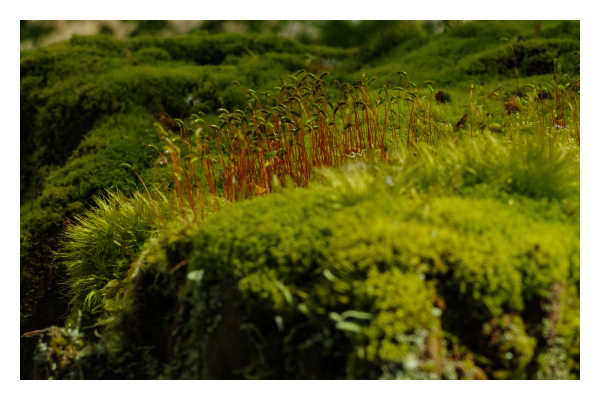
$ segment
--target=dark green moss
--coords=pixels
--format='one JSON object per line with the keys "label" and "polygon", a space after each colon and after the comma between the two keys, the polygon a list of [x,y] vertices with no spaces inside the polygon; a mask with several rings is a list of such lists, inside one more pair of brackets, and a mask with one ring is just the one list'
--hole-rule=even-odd
{"label": "dark green moss", "polygon": [[[499,39],[503,37],[509,38],[515,49],[520,79],[531,76],[544,75],[553,73],[552,60],[557,57],[565,72],[571,75],[579,75],[578,58],[572,55],[572,51],[579,51],[579,22],[542,21],[539,35],[531,37],[537,21],[474,21],[455,26],[443,33],[426,36],[416,34],[408,37],[381,57],[368,60],[370,75],[375,75],[384,80],[397,81],[397,71],[406,71],[415,83],[431,80],[435,81],[436,87],[449,88],[465,83],[474,83],[481,84],[492,81],[497,85],[499,79],[514,77],[514,59],[510,47]],[[351,81],[359,77],[359,73],[350,73],[346,79]],[[360,74],[365,72],[363,67]]]}
{"label": "dark green moss", "polygon": [[303,55],[308,52],[314,55],[334,57],[344,60],[350,53],[346,50],[324,47],[303,45],[297,42],[272,35],[267,36],[255,34],[241,34],[223,33],[225,34],[201,35],[193,35],[182,37],[154,38],[142,37],[129,40],[126,46],[135,51],[147,47],[154,47],[163,49],[169,53],[173,60],[182,60],[200,65],[220,65],[227,56],[253,55],[260,55],[271,52],[282,54],[294,54]]}
{"label": "dark green moss", "polygon": [[580,21],[562,21],[547,29],[540,30],[540,36],[546,38],[557,38],[570,39],[578,41],[580,40]]}
{"label": "dark green moss", "polygon": [[[554,73],[553,61],[557,57],[563,66],[563,72],[572,75],[578,74],[577,62],[578,58],[570,53],[579,49],[579,40],[561,39],[542,40],[535,39],[514,44],[514,49],[520,76],[526,76],[545,75]],[[472,58],[468,58],[461,62],[464,73],[473,78],[481,76],[502,76],[509,77],[514,74],[514,58],[510,48],[506,46],[505,51],[489,51]]]}
{"label": "dark green moss", "polygon": [[[21,271],[27,270],[42,236],[56,237],[72,215],[83,211],[93,194],[110,187],[128,193],[140,183],[132,173],[116,169],[120,163],[127,162],[133,165],[149,185],[153,182],[148,155],[152,155],[140,142],[152,144],[156,137],[152,112],[169,112],[174,118],[198,111],[213,112],[218,106],[218,98],[223,97],[227,107],[242,107],[243,99],[239,89],[231,83],[236,80],[245,86],[262,87],[278,83],[278,78],[305,66],[305,47],[277,37],[259,38],[256,44],[253,36],[229,35],[211,37],[196,35],[188,38],[160,39],[136,39],[129,42],[122,42],[107,36],[76,36],[67,41],[36,50],[21,52],[21,230]],[[239,70],[232,66],[197,66],[196,57],[201,64],[219,63],[219,59],[203,59],[217,48],[216,57],[238,54],[246,59]],[[22,330],[38,329],[29,322],[35,318],[35,304],[28,301],[28,311],[23,312]],[[345,51],[315,48],[313,53],[344,57]],[[44,261],[39,267],[45,271],[49,265]]]}

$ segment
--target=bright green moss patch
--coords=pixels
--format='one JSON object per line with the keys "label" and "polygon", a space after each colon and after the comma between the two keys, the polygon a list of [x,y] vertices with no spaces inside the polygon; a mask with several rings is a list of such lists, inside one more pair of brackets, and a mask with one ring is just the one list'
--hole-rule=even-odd
{"label": "bright green moss patch", "polygon": [[[342,208],[332,207],[326,196],[337,189],[315,189],[311,191],[242,203],[215,217],[200,229],[196,236],[188,270],[204,269],[203,285],[211,286],[211,282],[237,281],[244,308],[250,316],[258,309],[265,310],[275,320],[279,314],[283,326],[295,326],[299,319],[308,318],[309,324],[327,324],[333,313],[340,315],[353,310],[372,315],[365,320],[348,317],[334,325],[356,346],[365,346],[367,360],[401,363],[412,350],[408,344],[398,340],[397,335],[413,334],[421,328],[434,333],[439,328],[462,337],[471,329],[481,330],[483,325],[504,315],[526,313],[526,305],[544,298],[555,281],[577,286],[579,278],[572,273],[579,268],[578,261],[570,259],[570,254],[578,252],[578,224],[557,222],[536,218],[536,213],[517,200],[511,204],[489,199],[475,200],[457,197],[434,198],[426,202],[381,194]],[[532,359],[535,341],[524,333],[523,344],[510,344],[516,359],[507,364],[500,360],[497,369],[512,365],[514,377],[519,376]],[[496,353],[472,340],[467,346],[484,356]],[[446,308],[443,312],[433,310],[436,293],[442,298]],[[516,318],[519,331],[532,330],[542,320],[530,321],[527,328]],[[268,332],[277,328],[266,320],[261,326]]]}
{"label": "bright green moss patch", "polygon": [[[236,377],[292,378],[461,377],[531,379],[542,375],[547,350],[568,355],[561,368],[561,374],[578,374],[577,321],[563,312],[578,305],[579,263],[579,219],[568,217],[557,203],[514,196],[511,202],[483,197],[398,195],[373,184],[357,185],[361,180],[372,181],[367,173],[337,175],[337,183],[245,201],[215,215],[168,246],[167,257],[156,257],[153,249],[137,261],[146,267],[133,274],[125,296],[138,296],[137,280],[175,279],[179,305],[159,312],[161,332],[177,332],[167,343],[155,344],[159,337],[145,336],[159,354],[175,350],[163,373],[167,378]],[[125,311],[138,315],[133,305],[106,309],[107,345],[118,338],[122,351],[126,351],[121,322]],[[189,259],[183,270],[170,275],[163,265],[166,259],[171,266]],[[221,347],[235,340],[237,351],[233,354]],[[231,360],[216,368],[219,357]],[[353,186],[339,185],[342,180],[353,182]],[[351,186],[358,196],[348,197]],[[554,298],[558,286],[564,289]]]}

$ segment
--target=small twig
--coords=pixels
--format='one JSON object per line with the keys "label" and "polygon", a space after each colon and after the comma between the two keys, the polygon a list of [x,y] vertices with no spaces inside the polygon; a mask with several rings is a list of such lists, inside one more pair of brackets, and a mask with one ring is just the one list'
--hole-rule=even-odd
{"label": "small twig", "polygon": [[469,116],[470,114],[470,128],[471,138],[473,138],[473,133],[472,114],[472,97],[473,85],[471,85],[470,96],[470,102],[469,106],[470,110]]}
{"label": "small twig", "polygon": [[168,272],[172,274],[180,268],[185,265],[190,261],[188,260],[183,260],[183,261],[179,263]]}

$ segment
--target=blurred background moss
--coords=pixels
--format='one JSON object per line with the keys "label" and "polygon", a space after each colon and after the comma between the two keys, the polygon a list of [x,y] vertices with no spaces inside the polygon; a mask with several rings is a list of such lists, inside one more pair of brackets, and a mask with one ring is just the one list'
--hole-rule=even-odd
{"label": "blurred background moss", "polygon": [[163,37],[196,33],[227,33],[225,32],[272,34],[295,40],[305,44],[315,44],[346,48],[367,46],[370,38],[384,32],[391,32],[403,30],[418,31],[431,34],[443,32],[446,28],[458,25],[462,21],[351,21],[343,20],[321,21],[262,21],[182,20],[161,20],[139,21],[114,20],[78,21],[55,20],[51,21],[31,21],[21,20],[20,25],[20,37],[21,49],[30,49],[68,39],[73,35],[89,35],[102,34],[112,36],[118,39],[123,39],[141,36],[158,36]]}

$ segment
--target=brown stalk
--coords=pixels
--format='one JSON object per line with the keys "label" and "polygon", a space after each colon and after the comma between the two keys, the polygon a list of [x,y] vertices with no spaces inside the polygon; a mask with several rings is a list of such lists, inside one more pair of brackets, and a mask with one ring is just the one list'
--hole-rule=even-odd
{"label": "brown stalk", "polygon": [[[470,101],[469,108],[470,124],[470,128],[471,138],[473,138],[473,133],[472,114],[472,99],[473,85],[471,85],[470,92]],[[512,136],[511,137],[512,139]]]}

